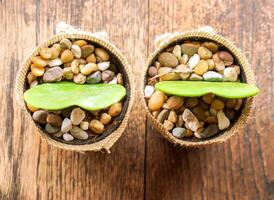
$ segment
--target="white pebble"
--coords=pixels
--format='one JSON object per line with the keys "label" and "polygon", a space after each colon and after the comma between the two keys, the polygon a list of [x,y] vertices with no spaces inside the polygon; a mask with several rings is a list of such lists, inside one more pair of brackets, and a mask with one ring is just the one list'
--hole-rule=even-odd
{"label": "white pebble", "polygon": [[110,62],[108,61],[106,62],[101,62],[97,64],[99,70],[102,71],[103,71],[109,68],[110,64]]}
{"label": "white pebble", "polygon": [[72,123],[70,119],[69,118],[65,118],[62,123],[61,127],[61,131],[62,133],[66,133],[70,131],[72,127]]}
{"label": "white pebble", "polygon": [[228,81],[233,82],[237,81],[238,75],[236,69],[232,67],[228,67],[224,69],[224,77],[225,81]]}
{"label": "white pebble", "polygon": [[60,58],[56,58],[54,59],[49,61],[48,64],[50,67],[59,66],[63,64],[62,60]]}
{"label": "white pebble", "polygon": [[185,128],[177,127],[172,130],[172,135],[177,138],[179,138],[179,139],[184,137],[185,135],[186,128],[185,130]]}
{"label": "white pebble", "polygon": [[118,82],[117,78],[115,77],[108,83],[111,84],[117,84]]}
{"label": "white pebble", "polygon": [[218,124],[218,128],[221,130],[223,130],[229,127],[230,123],[229,119],[227,118],[223,111],[224,110],[220,110],[219,112],[218,110],[217,116]]}
{"label": "white pebble", "polygon": [[70,141],[74,140],[74,137],[70,134],[67,133],[63,134],[63,139],[66,141]]}
{"label": "white pebble", "polygon": [[200,58],[198,54],[194,54],[191,58],[190,56],[189,63],[188,64],[191,69],[195,68],[198,63],[199,63],[200,59]]}
{"label": "white pebble", "polygon": [[80,123],[80,128],[83,130],[88,130],[89,124],[88,122],[84,121]]}
{"label": "white pebble", "polygon": [[144,90],[144,94],[145,98],[150,98],[154,92],[155,91],[154,87],[150,85],[146,85]]}
{"label": "white pebble", "polygon": [[77,45],[72,45],[71,47],[71,51],[76,58],[81,58],[81,48]]}

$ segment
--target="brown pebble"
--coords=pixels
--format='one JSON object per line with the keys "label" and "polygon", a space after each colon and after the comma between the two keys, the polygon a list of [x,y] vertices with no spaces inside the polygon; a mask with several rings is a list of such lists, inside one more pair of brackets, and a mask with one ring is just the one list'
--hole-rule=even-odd
{"label": "brown pebble", "polygon": [[111,105],[109,109],[108,114],[113,117],[117,116],[121,113],[122,109],[122,103],[120,102],[116,103],[115,103]]}
{"label": "brown pebble", "polygon": [[150,67],[149,67],[148,71],[148,75],[151,77],[153,77],[157,75],[158,73],[158,71],[156,67],[152,66]]}
{"label": "brown pebble", "polygon": [[215,109],[216,110],[222,110],[224,107],[225,106],[223,102],[222,101],[218,99],[214,99],[212,103],[211,102],[211,107]]}
{"label": "brown pebble", "polygon": [[176,110],[180,108],[183,104],[184,102],[184,98],[182,97],[176,96],[172,96],[168,98],[167,102],[167,106],[172,110]]}
{"label": "brown pebble", "polygon": [[163,124],[164,128],[168,131],[172,130],[174,126],[175,125],[171,122],[167,120],[165,120]]}
{"label": "brown pebble", "polygon": [[214,94],[210,93],[208,94],[207,94],[203,96],[202,95],[202,99],[205,103],[210,104],[211,104],[215,96]]}
{"label": "brown pebble", "polygon": [[48,115],[46,120],[48,124],[53,125],[51,126],[61,127],[62,123],[62,118],[58,115],[54,114],[50,114]]}
{"label": "brown pebble", "polygon": [[99,134],[103,133],[104,129],[104,124],[102,123],[98,120],[92,120],[89,125],[89,129],[93,131],[94,133]]}
{"label": "brown pebble", "polygon": [[191,98],[187,98],[185,102],[185,106],[188,108],[192,108],[196,107],[199,103],[199,99],[195,97],[189,97]]}

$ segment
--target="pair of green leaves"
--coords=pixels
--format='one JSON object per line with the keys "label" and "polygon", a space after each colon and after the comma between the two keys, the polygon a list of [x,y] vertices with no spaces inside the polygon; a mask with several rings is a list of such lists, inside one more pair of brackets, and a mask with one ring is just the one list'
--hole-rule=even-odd
{"label": "pair of green leaves", "polygon": [[[126,91],[123,86],[116,84],[87,84],[81,85],[70,82],[61,82],[59,83],[48,83],[42,84],[28,90],[24,94],[24,99],[27,104],[37,108],[49,110],[57,110],[72,106],[79,106],[88,110],[98,110],[103,109],[120,100],[126,95]],[[156,89],[171,95],[191,97],[198,97],[210,93],[226,98],[243,98],[256,95],[260,90],[255,86],[244,83],[232,82],[216,82],[194,81],[164,81],[156,84]]]}

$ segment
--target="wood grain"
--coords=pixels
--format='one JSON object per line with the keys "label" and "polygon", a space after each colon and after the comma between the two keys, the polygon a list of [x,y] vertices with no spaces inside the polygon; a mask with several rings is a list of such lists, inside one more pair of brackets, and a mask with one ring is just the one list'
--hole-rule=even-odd
{"label": "wood grain", "polygon": [[[4,43],[4,49],[1,53],[1,78],[4,82],[1,86],[1,115],[3,119],[1,126],[0,174],[2,175],[0,179],[0,199],[114,199],[142,199],[144,194],[144,155],[145,115],[139,115],[138,110],[142,109],[140,105],[135,105],[126,132],[111,150],[113,154],[91,153],[83,154],[60,150],[50,146],[40,141],[39,136],[34,130],[33,125],[26,119],[13,98],[14,80],[16,72],[23,60],[34,47],[53,34],[55,24],[62,20],[88,31],[96,31],[105,30],[109,33],[111,41],[123,52],[132,66],[142,66],[145,61],[147,49],[145,43],[139,42],[140,37],[147,41],[147,3],[120,1],[64,1],[48,1],[44,0],[30,1],[14,1],[1,1],[1,26],[5,31],[1,38]],[[133,69],[136,81],[140,78],[141,67]],[[137,131],[141,134],[132,134]]]}
{"label": "wood grain", "polygon": [[[274,199],[274,184],[273,173],[274,169],[273,158],[273,105],[273,81],[273,53],[272,49],[273,35],[273,21],[271,17],[274,12],[273,2],[267,1],[209,1],[199,0],[194,2],[190,1],[158,1],[150,0],[149,24],[157,28],[150,28],[149,43],[150,52],[154,49],[153,40],[155,36],[166,32],[183,31],[207,25],[211,25],[218,32],[235,42],[235,44],[245,52],[256,75],[256,79],[261,90],[260,94],[256,99],[256,109],[244,130],[239,130],[239,134],[226,143],[198,149],[180,149],[163,140],[151,126],[148,121],[147,126],[146,172],[146,199]],[[154,14],[160,11],[166,14],[160,15]]]}
{"label": "wood grain", "polygon": [[[270,0],[257,1],[253,0],[198,0],[194,1],[166,0],[147,0],[143,1],[129,0],[106,1],[72,0],[0,0],[1,49],[0,54],[0,78],[1,82],[0,99],[1,103],[0,112],[0,199],[131,199],[241,199],[274,199],[274,145],[273,132],[274,128],[273,91],[274,86],[273,75],[273,51],[274,3]],[[256,108],[244,130],[239,130],[239,134],[225,143],[204,148],[184,149],[175,146],[164,140],[151,126],[146,120],[140,100],[140,90],[137,91],[135,104],[125,133],[111,150],[112,154],[94,153],[81,154],[54,148],[41,141],[38,134],[19,108],[13,95],[15,77],[21,63],[34,47],[53,34],[54,26],[62,20],[88,31],[96,31],[105,30],[109,33],[111,41],[124,53],[132,67],[137,89],[139,85],[142,68],[149,53],[154,50],[154,36],[167,32],[188,30],[207,25],[213,26],[216,31],[235,42],[236,45],[244,51],[256,75],[256,79],[262,93],[256,98]]]}

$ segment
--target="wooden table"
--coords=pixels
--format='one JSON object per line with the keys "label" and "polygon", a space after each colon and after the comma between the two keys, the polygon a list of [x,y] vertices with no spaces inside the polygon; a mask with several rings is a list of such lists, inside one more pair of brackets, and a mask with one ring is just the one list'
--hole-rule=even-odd
{"label": "wooden table", "polygon": [[[39,0],[0,0],[1,49],[0,54],[0,78],[1,82],[0,99],[1,103],[0,112],[0,199],[121,199],[125,200],[138,199],[218,199],[274,199],[274,130],[273,66],[274,52],[273,48],[274,38],[274,4],[272,0],[230,0],[226,1],[216,0],[172,0],[150,0],[136,1],[128,0],[106,1],[65,0],[61,1]],[[16,74],[25,56],[29,54],[34,47],[53,34],[54,26],[62,20],[89,31],[105,30],[109,33],[111,41],[124,53],[132,67],[136,84],[139,87],[141,71],[148,56],[153,50],[155,36],[167,32],[188,30],[210,24],[219,33],[235,42],[236,45],[244,51],[254,70],[261,93],[256,99],[256,107],[246,127],[230,140],[223,144],[194,149],[183,149],[175,146],[164,140],[151,126],[147,121],[140,102],[140,91],[137,92],[135,104],[125,133],[111,150],[112,154],[94,153],[81,154],[57,149],[41,141],[32,124],[26,118],[18,106],[13,94]]]}

